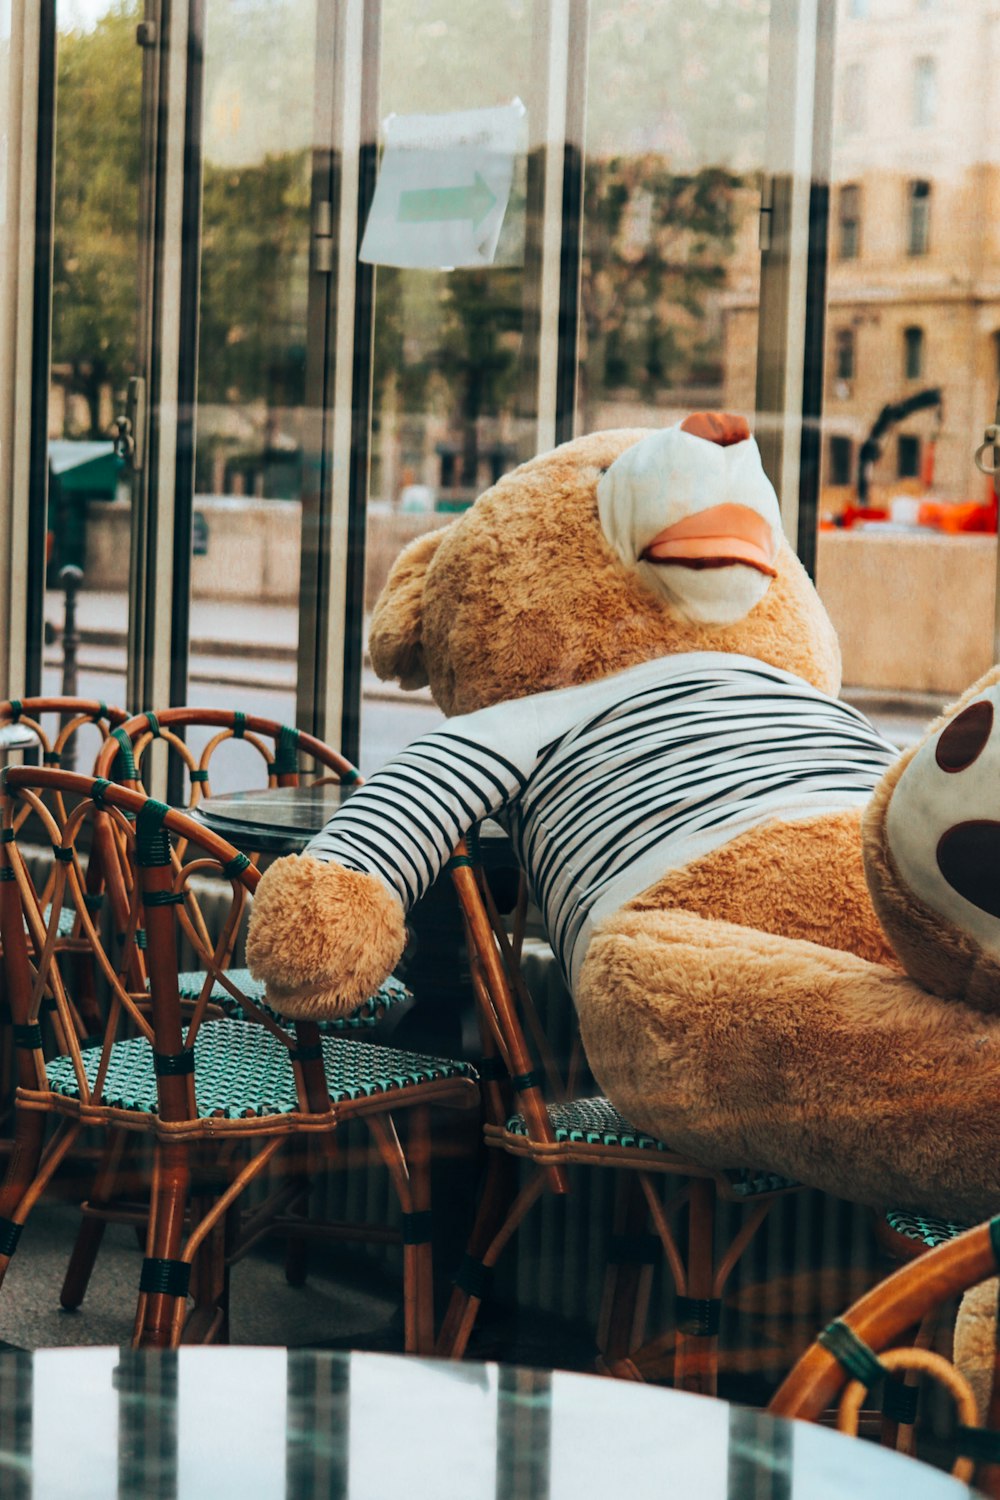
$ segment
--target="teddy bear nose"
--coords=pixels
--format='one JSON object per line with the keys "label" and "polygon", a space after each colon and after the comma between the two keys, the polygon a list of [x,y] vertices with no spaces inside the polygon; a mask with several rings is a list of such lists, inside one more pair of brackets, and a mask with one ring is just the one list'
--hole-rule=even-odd
{"label": "teddy bear nose", "polygon": [[966,821],[948,828],[938,842],[936,855],[938,867],[947,883],[961,896],[978,908],[995,917],[1000,917],[1000,821],[980,819]]}

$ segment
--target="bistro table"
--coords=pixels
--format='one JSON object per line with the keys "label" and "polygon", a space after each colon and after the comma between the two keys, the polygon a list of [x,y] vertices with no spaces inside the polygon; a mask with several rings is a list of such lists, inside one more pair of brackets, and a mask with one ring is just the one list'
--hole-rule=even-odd
{"label": "bistro table", "polygon": [[0,758],[5,757],[7,753],[13,750],[21,750],[37,748],[41,743],[37,732],[23,723],[8,723],[0,725]]}
{"label": "bistro table", "polygon": [[112,1500],[136,1497],[184,1500],[328,1500],[605,1500],[880,1500],[896,1494],[910,1500],[957,1500],[974,1492],[924,1463],[817,1426],[783,1420],[712,1398],[574,1373],[366,1353],[349,1354],[243,1346],[136,1352],[102,1347],[0,1353],[0,1494],[12,1500]]}

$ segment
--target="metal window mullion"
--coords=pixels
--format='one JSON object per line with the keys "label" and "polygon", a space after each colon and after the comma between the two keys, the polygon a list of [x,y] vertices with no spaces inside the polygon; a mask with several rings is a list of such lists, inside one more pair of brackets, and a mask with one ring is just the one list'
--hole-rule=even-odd
{"label": "metal window mullion", "polygon": [[824,384],[824,358],[832,162],[833,66],[835,51],[836,7],[819,6],[815,48],[812,171],[809,194],[808,235],[803,341],[802,433],[800,450],[796,550],[810,577],[815,578],[822,450],[822,423]]}
{"label": "metal window mullion", "polygon": [[810,193],[813,171],[815,69],[818,32],[818,0],[773,0],[769,44],[768,113],[762,222],[767,234],[762,234],[756,405],[758,438],[764,464],[777,490],[785,532],[795,546],[798,526],[810,218]]}
{"label": "metal window mullion", "polygon": [[173,625],[175,509],[180,354],[182,267],[185,191],[185,147],[188,23],[188,0],[147,0],[146,18],[156,24],[156,45],[147,48],[146,62],[154,71],[147,97],[158,119],[147,121],[150,183],[146,209],[151,236],[140,266],[140,367],[147,377],[147,439],[144,466],[138,477],[138,514],[133,516],[133,569],[130,579],[129,706],[135,710],[170,703],[172,647],[176,646]]}
{"label": "metal window mullion", "polygon": [[[52,153],[55,19],[51,0],[37,7],[16,7],[11,11],[8,44],[8,121],[6,199],[0,206],[0,232],[4,237],[3,260],[6,270],[0,290],[0,553],[3,561],[3,602],[0,606],[0,696],[24,695],[40,684],[47,495],[48,341],[51,300]],[[43,221],[36,239],[36,216],[40,209]]]}
{"label": "metal window mullion", "polygon": [[542,452],[574,435],[579,304],[583,121],[585,107],[589,0],[552,0],[551,5],[537,7],[533,40],[535,77],[529,121],[529,166],[526,223],[523,361],[526,374],[525,393],[533,408],[534,440],[529,452]]}
{"label": "metal window mullion", "polygon": [[[365,529],[371,421],[371,351],[373,320],[373,269],[357,264],[360,233],[374,184],[381,8],[375,0],[343,0],[329,16],[319,13],[322,48],[317,55],[332,57],[333,84],[329,118],[330,164],[328,199],[314,198],[314,227],[333,230],[323,254],[330,271],[317,272],[315,238],[313,275],[326,275],[329,285],[322,380],[311,387],[322,391],[323,410],[317,423],[319,480],[315,495],[304,502],[297,723],[336,745],[352,760],[358,756],[362,652]],[[316,226],[317,205],[326,202],[322,224]],[[325,177],[321,166],[314,178],[314,193]]]}

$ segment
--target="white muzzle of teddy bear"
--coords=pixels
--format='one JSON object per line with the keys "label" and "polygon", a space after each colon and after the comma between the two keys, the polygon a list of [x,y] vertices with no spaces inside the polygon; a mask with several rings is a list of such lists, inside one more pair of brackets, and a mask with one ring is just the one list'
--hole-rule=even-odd
{"label": "white muzzle of teddy bear", "polygon": [[744,618],[763,598],[774,574],[781,533],[780,513],[775,492],[763,469],[758,448],[752,437],[724,446],[674,427],[650,434],[625,451],[602,476],[597,491],[599,518],[605,537],[623,563],[685,619],[696,624],[729,626]]}

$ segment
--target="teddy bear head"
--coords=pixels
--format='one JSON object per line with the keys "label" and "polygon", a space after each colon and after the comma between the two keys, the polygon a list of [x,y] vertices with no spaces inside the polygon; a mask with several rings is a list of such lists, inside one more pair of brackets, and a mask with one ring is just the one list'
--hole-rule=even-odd
{"label": "teddy bear head", "polygon": [[602,678],[663,655],[697,651],[723,651],[748,655],[800,675],[828,694],[840,691],[840,657],[833,628],[807,575],[783,536],[776,498],[744,419],[724,413],[698,413],[671,429],[602,431],[570,442],[519,467],[488,490],[456,521],[415,541],[399,556],[375,608],[368,642],[377,675],[413,689],[429,683],[436,702],[448,715],[467,712],[498,702]]}

